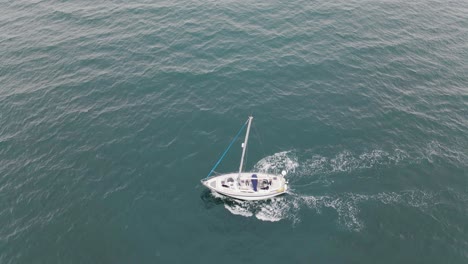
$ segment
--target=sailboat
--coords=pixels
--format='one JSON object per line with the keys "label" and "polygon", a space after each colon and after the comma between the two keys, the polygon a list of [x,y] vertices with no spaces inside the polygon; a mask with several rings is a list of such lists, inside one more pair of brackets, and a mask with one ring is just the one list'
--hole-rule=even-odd
{"label": "sailboat", "polygon": [[[202,184],[211,190],[225,196],[241,200],[263,200],[272,198],[285,193],[288,188],[287,182],[285,178],[286,172],[283,170],[281,175],[272,174],[260,172],[242,172],[243,164],[249,136],[250,129],[253,118],[254,117],[250,116],[244,124],[216,164],[215,165],[210,172],[207,177],[201,180]],[[211,176],[214,171],[239,136],[247,124],[247,128],[244,141],[242,145],[242,153],[239,170],[238,172],[224,174],[217,176]]]}

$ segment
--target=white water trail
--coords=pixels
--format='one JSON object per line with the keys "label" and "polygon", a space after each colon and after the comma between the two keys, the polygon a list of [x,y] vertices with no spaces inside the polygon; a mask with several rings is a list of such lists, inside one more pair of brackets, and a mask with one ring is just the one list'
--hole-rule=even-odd
{"label": "white water trail", "polygon": [[[225,208],[233,214],[245,217],[254,217],[262,221],[275,222],[283,220],[291,221],[293,225],[301,222],[300,211],[313,209],[318,214],[322,214],[325,209],[332,209],[337,215],[336,223],[346,230],[359,232],[365,228],[365,222],[359,217],[361,205],[365,203],[380,203],[384,205],[394,205],[418,208],[422,210],[441,199],[435,193],[419,190],[407,190],[399,192],[382,192],[373,194],[345,193],[338,193],[322,195],[306,195],[295,193],[294,189],[290,188],[289,193],[283,196],[277,197],[267,201],[241,201],[235,200],[231,203],[225,204]],[[392,154],[381,150],[375,150],[357,155],[347,151],[343,151],[331,157],[315,155],[300,163],[296,151],[286,151],[273,154],[262,159],[253,167],[257,171],[276,173],[286,169],[288,180],[307,176],[320,175],[325,175],[336,172],[347,172],[379,166],[386,166],[396,164],[408,158],[407,152],[397,149]],[[213,194],[220,197],[218,194]]]}
{"label": "white water trail", "polygon": [[254,167],[254,171],[278,174],[283,170],[285,170],[287,174],[294,172],[299,165],[296,155],[291,151],[283,151],[264,158],[257,162]]}

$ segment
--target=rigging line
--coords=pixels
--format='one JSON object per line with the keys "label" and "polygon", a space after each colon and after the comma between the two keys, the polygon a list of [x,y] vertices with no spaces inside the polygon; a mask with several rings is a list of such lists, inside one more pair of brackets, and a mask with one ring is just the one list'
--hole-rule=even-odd
{"label": "rigging line", "polygon": [[210,176],[214,171],[219,164],[225,156],[229,150],[232,146],[234,142],[235,142],[246,125],[247,125],[248,121],[244,123],[244,124],[238,132],[237,134],[230,143],[229,145],[220,158],[216,163],[209,173],[205,179],[209,178]]}

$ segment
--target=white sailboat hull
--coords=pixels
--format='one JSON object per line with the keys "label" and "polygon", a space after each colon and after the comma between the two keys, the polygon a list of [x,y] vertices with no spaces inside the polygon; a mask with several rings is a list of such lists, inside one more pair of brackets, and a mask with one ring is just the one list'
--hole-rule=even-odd
{"label": "white sailboat hull", "polygon": [[201,181],[206,187],[222,195],[241,200],[263,200],[272,198],[285,193],[288,187],[286,181],[282,175],[275,175],[263,173],[247,172],[242,172],[239,177],[239,173],[233,173],[216,176]]}

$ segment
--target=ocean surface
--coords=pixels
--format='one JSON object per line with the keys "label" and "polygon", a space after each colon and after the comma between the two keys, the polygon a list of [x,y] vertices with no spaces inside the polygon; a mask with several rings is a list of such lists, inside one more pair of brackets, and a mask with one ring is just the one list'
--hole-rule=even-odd
{"label": "ocean surface", "polygon": [[[0,263],[413,263],[468,263],[468,2],[463,0],[396,0],[226,1],[89,1],[18,0],[1,2],[0,14]],[[277,172],[286,169],[290,193],[269,201],[240,202],[211,193],[200,184],[250,114],[254,116],[245,170]],[[237,171],[240,163],[240,138],[216,171],[222,173]]]}

